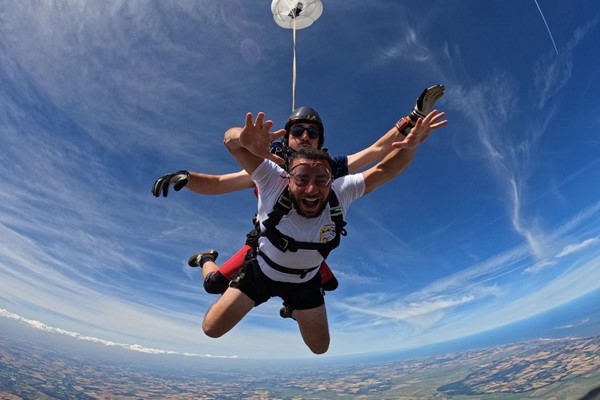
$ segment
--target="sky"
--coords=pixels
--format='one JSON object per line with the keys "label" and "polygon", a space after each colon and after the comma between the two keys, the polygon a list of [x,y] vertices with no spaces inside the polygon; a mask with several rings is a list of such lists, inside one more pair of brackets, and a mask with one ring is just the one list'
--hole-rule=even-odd
{"label": "sky", "polygon": [[[598,309],[573,315],[565,310],[582,298],[600,298],[600,109],[597,64],[600,52],[600,3],[594,0],[516,0],[406,1],[402,0],[324,1],[322,17],[296,35],[296,83],[293,97],[293,33],[275,24],[268,0],[140,1],[136,0],[0,1],[0,323],[17,320],[29,328],[141,352],[182,354],[201,357],[281,358],[314,357],[304,345],[294,321],[279,318],[280,299],[275,298],[251,311],[231,332],[218,339],[206,338],[200,327],[205,311],[218,298],[203,291],[201,271],[186,266],[190,254],[215,247],[224,261],[242,246],[257,205],[252,190],[217,196],[199,196],[185,189],[163,198],[154,198],[149,191],[158,176],[181,169],[216,174],[240,170],[221,142],[226,128],[243,125],[245,113],[262,111],[281,128],[295,104],[317,108],[325,124],[325,144],[333,155],[352,154],[372,144],[410,111],[423,88],[441,82],[447,89],[437,108],[447,113],[448,125],[434,132],[418,151],[412,164],[400,177],[352,204],[346,218],[348,235],[327,260],[341,284],[325,297],[332,339],[327,357],[414,349],[483,334],[548,315],[565,336],[576,335],[578,326],[599,326]],[[536,324],[526,324],[531,334],[536,335]]]}

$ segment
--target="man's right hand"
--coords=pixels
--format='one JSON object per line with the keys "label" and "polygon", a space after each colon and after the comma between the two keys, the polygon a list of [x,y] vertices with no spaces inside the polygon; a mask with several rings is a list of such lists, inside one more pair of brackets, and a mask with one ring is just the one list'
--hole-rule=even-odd
{"label": "man's right hand", "polygon": [[416,123],[414,128],[410,132],[403,141],[392,143],[392,147],[398,149],[415,149],[427,139],[431,132],[447,124],[447,120],[439,121],[445,117],[445,113],[433,110],[423,119],[419,118]]}
{"label": "man's right hand", "polygon": [[260,158],[267,159],[281,165],[285,162],[283,158],[270,152],[270,146],[273,141],[278,139],[285,135],[285,130],[283,129],[273,132],[270,131],[273,125],[271,120],[264,121],[265,115],[263,112],[259,112],[255,122],[251,113],[247,113],[245,125],[239,134],[239,145],[243,147],[253,154]]}
{"label": "man's right hand", "polygon": [[155,197],[159,197],[162,191],[163,197],[167,197],[170,184],[173,185],[175,191],[179,191],[188,184],[189,180],[189,172],[185,170],[181,170],[174,173],[169,173],[164,175],[156,180],[152,188],[151,192]]}

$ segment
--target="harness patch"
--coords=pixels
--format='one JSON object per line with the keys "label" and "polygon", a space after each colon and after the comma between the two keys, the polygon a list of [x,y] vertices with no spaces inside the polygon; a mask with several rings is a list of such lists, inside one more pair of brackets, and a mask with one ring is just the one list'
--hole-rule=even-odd
{"label": "harness patch", "polygon": [[322,227],[320,231],[320,243],[326,243],[331,241],[335,239],[336,235],[336,233],[335,224],[331,223],[333,224],[328,224]]}

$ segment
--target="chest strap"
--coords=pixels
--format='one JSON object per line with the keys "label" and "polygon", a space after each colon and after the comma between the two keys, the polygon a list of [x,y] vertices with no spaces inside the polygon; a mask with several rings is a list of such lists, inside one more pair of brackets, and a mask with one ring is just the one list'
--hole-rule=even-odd
{"label": "chest strap", "polygon": [[258,250],[258,255],[273,269],[283,273],[290,274],[299,275],[301,279],[305,277],[308,273],[315,270],[320,267],[320,265],[315,267],[310,268],[298,269],[290,268],[282,266],[276,263],[264,254],[262,251]]}
{"label": "chest strap", "polygon": [[347,232],[344,228],[346,223],[343,219],[342,209],[338,199],[333,190],[331,190],[328,199],[330,211],[330,216],[335,225],[335,237],[330,241],[324,243],[316,242],[306,242],[298,241],[291,237],[280,232],[277,227],[282,218],[290,212],[293,205],[289,195],[289,189],[286,187],[279,197],[272,212],[268,214],[268,218],[262,223],[265,228],[260,235],[265,237],[279,250],[283,252],[288,251],[296,252],[300,249],[317,250],[325,259],[333,249],[340,245],[340,236],[346,236]]}

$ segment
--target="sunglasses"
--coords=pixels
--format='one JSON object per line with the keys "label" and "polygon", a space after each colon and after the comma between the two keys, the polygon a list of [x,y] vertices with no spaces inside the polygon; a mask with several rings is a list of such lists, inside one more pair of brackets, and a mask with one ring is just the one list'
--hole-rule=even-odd
{"label": "sunglasses", "polygon": [[290,128],[290,134],[295,137],[300,137],[303,135],[304,131],[307,131],[310,139],[316,139],[320,137],[320,130],[316,127],[306,127],[299,125],[295,125]]}

